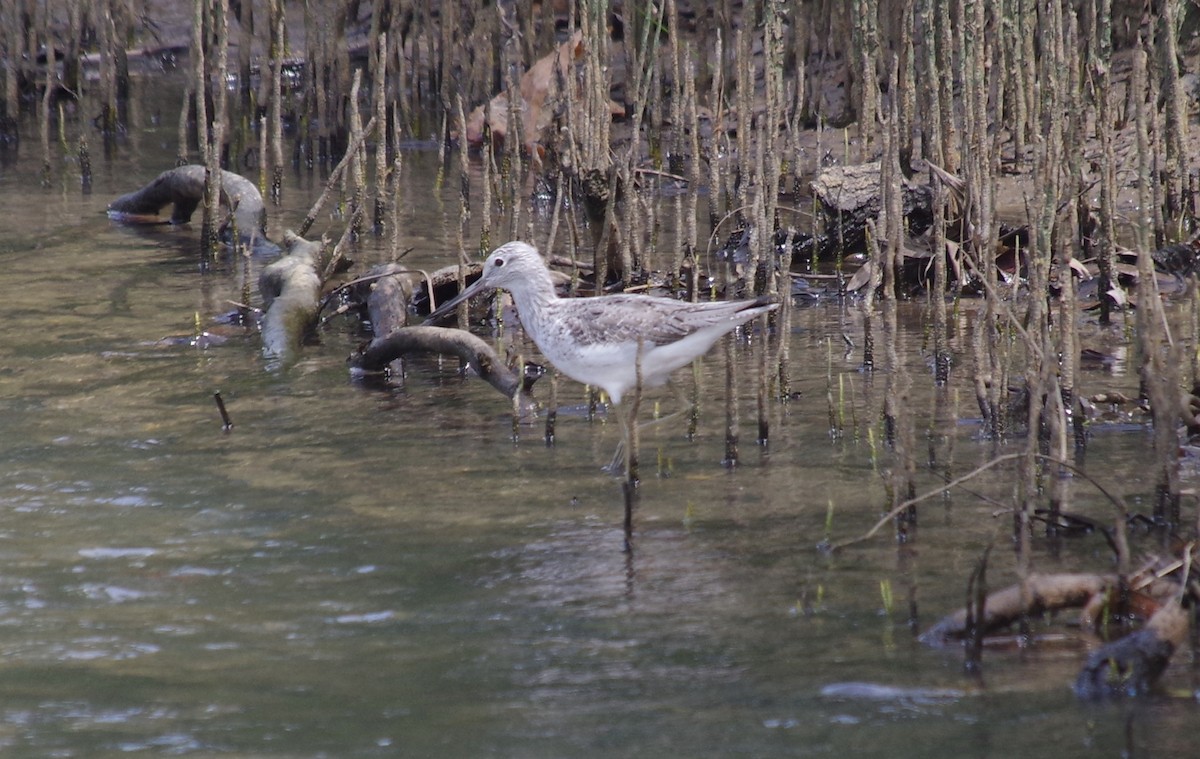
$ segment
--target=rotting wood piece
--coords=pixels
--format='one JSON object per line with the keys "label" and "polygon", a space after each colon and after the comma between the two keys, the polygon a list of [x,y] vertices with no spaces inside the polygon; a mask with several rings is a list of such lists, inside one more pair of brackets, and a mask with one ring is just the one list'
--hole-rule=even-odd
{"label": "rotting wood piece", "polygon": [[[878,219],[881,207],[881,171],[879,161],[823,168],[809,185],[816,201],[816,215],[809,233],[807,224],[792,230],[776,226],[773,237],[777,252],[790,240],[792,261],[827,260],[863,253],[867,251],[868,223]],[[897,282],[905,290],[917,290],[929,286],[933,270],[931,233],[934,220],[933,187],[902,178],[901,196],[904,233]],[[1020,275],[1022,264],[1015,252],[1028,249],[1028,226],[1015,226],[1000,220],[995,254],[997,266],[1007,273]],[[954,281],[971,292],[976,277],[964,260],[958,244],[963,240],[963,230],[951,224],[946,233],[946,252]],[[742,263],[749,259],[749,229],[743,222],[729,234],[717,254],[719,259]],[[948,194],[960,206],[963,181],[929,163],[929,167],[950,190]],[[871,263],[869,259],[845,286],[848,292],[859,290],[871,281]],[[793,208],[793,212],[804,214],[805,210]]]}
{"label": "rotting wood piece", "polygon": [[[383,338],[408,325],[410,313],[429,313],[431,296],[439,302],[453,296],[458,290],[458,266],[454,265],[440,268],[427,275],[424,271],[414,270],[397,263],[388,263],[375,266],[362,276],[344,285],[354,306],[369,322],[374,338]],[[476,279],[481,271],[478,264],[468,267],[467,278]],[[388,366],[360,366],[364,371],[384,371]]]}
{"label": "rotting wood piece", "polygon": [[[203,201],[206,167],[202,165],[186,165],[162,172],[148,184],[137,190],[121,196],[111,202],[107,210],[110,217],[123,221],[148,223],[159,222],[158,213],[168,205],[173,206],[169,223],[176,224],[188,223],[195,211]],[[253,243],[266,242],[265,229],[265,207],[257,186],[251,181],[235,173],[222,170],[221,197],[230,206],[240,237]],[[222,230],[223,235],[229,231],[227,224]]]}
{"label": "rotting wood piece", "polygon": [[1172,600],[1161,606],[1141,629],[1107,644],[1090,654],[1074,685],[1074,691],[1080,698],[1101,698],[1117,696],[1137,696],[1147,693],[1165,670],[1175,650],[1186,641],[1189,628],[1188,615],[1178,601]]}
{"label": "rotting wood piece", "polygon": [[[375,337],[383,337],[394,330],[406,325],[408,312],[426,315],[432,311],[431,294],[438,304],[456,295],[459,290],[458,277],[459,265],[445,266],[427,274],[422,270],[410,269],[398,264],[390,263],[376,266],[357,280],[347,284],[355,301],[365,307]],[[481,263],[467,265],[466,279],[471,282],[481,274]]]}
{"label": "rotting wood piece", "polygon": [[[984,635],[992,634],[1015,623],[1024,615],[1036,615],[1059,609],[1086,607],[1095,597],[1107,594],[1117,583],[1116,575],[1084,574],[1058,574],[1046,575],[1034,574],[1027,579],[1028,597],[1023,602],[1021,585],[1017,584],[989,594],[986,600],[982,625]],[[963,639],[968,635],[968,610],[963,608],[945,617],[922,634],[919,639],[928,646],[944,646]]]}
{"label": "rotting wood piece", "polygon": [[[773,241],[777,251],[790,241],[792,261],[806,261],[814,257],[823,260],[864,252],[867,248],[867,224],[879,216],[881,205],[880,182],[880,162],[825,168],[811,183],[812,196],[817,200],[817,215],[811,233],[800,228],[790,229],[779,227],[773,230]],[[929,185],[918,185],[904,179],[902,191],[903,214],[909,239],[919,237],[930,229],[933,221],[932,190]],[[718,259],[744,265],[749,259],[750,230],[747,223],[741,222],[727,237],[717,253]],[[930,254],[914,245],[905,247],[906,260],[916,261],[922,269]]]}

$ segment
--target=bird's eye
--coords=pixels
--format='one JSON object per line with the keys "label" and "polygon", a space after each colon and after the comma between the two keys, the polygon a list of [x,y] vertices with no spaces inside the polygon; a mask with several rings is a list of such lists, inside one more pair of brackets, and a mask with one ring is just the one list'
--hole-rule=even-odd
{"label": "bird's eye", "polygon": [[505,262],[503,258],[499,258],[494,260],[493,264],[494,268],[498,268],[503,266]]}

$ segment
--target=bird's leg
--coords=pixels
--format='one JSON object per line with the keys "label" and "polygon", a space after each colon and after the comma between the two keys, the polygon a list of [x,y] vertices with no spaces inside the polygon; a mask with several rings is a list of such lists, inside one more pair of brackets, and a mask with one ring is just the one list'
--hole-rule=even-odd
{"label": "bird's leg", "polygon": [[644,429],[675,419],[684,414],[688,414],[693,418],[688,435],[689,439],[695,435],[695,422],[694,418],[698,409],[698,405],[695,398],[688,398],[685,394],[684,389],[672,380],[668,384],[681,407],[674,411],[641,424],[639,428]]}
{"label": "bird's leg", "polygon": [[635,373],[636,379],[633,396],[628,409],[628,418],[622,417],[622,421],[626,443],[625,460],[625,480],[623,484],[624,502],[624,541],[625,551],[631,554],[633,550],[633,512],[637,499],[639,479],[638,474],[638,463],[639,441],[637,417],[642,397],[643,384],[642,361],[644,342],[639,336],[635,364]]}
{"label": "bird's leg", "polygon": [[623,418],[624,436],[626,442],[625,463],[626,484],[630,487],[635,487],[639,481],[638,465],[639,445],[639,435],[637,421],[637,417],[642,398],[643,385],[642,362],[644,343],[643,338],[639,337],[635,361],[635,374],[636,380],[632,399],[629,405],[627,418]]}
{"label": "bird's leg", "polygon": [[609,409],[618,420],[621,428],[621,435],[612,458],[609,463],[601,469],[612,476],[621,476],[624,472],[626,442],[628,435],[626,422],[623,415],[616,404],[610,404]]}
{"label": "bird's leg", "polygon": [[[636,423],[636,410],[641,400],[640,384],[627,426],[623,426],[622,440],[619,444],[612,460],[605,470],[614,475],[620,474],[625,445],[631,434],[638,437],[634,444],[640,446],[640,431],[673,420],[683,415],[687,414],[688,420],[687,440],[694,440],[698,422],[699,404],[696,381],[694,377],[692,384],[693,393],[689,396],[684,387],[673,380],[668,383],[680,407],[669,413],[641,423]],[[620,416],[622,425],[626,425],[626,420]],[[636,475],[636,460],[634,466]]]}
{"label": "bird's leg", "polygon": [[625,443],[625,480],[632,485],[636,485],[639,481],[638,463],[640,436],[637,421],[637,415],[640,404],[641,394],[639,388],[630,404],[628,411],[628,418],[622,418],[623,436]]}
{"label": "bird's leg", "polygon": [[639,435],[638,443],[640,447],[640,431],[671,421],[684,414],[688,414],[691,420],[689,426],[688,439],[694,438],[698,405],[696,397],[688,397],[684,388],[672,380],[668,384],[681,407],[670,413],[645,422],[634,424],[636,420],[636,406],[640,405],[641,395],[640,391],[635,397],[634,412],[628,421],[614,403],[610,408],[621,424],[622,433],[613,456],[609,463],[602,470],[614,476],[625,474],[625,453],[631,432]]}
{"label": "bird's leg", "polygon": [[627,413],[622,413],[618,403],[612,403],[609,408],[617,418],[621,426],[622,434],[613,458],[603,470],[613,475],[624,474],[627,485],[635,487],[640,480],[638,469],[638,458],[640,437],[637,417],[642,397],[642,373],[641,368],[642,342],[640,337],[636,362],[636,381]]}

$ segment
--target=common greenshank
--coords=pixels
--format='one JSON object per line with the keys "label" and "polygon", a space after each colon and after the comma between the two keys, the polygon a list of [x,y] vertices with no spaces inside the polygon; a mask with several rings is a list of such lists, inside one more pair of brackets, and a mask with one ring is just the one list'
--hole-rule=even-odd
{"label": "common greenshank", "polygon": [[638,383],[639,367],[643,387],[663,385],[672,373],[707,352],[720,337],[748,321],[779,306],[766,297],[749,300],[688,302],[639,294],[616,294],[585,298],[563,298],[558,295],[546,263],[531,244],[514,240],[495,249],[483,263],[482,277],[431,313],[424,324],[435,323],[460,303],[493,287],[506,290],[512,294],[522,325],[546,359],[570,379],[604,389],[615,405]]}

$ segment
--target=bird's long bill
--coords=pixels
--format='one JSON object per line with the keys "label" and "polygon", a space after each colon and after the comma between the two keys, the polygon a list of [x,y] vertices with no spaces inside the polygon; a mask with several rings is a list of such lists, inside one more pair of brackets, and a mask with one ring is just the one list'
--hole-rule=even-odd
{"label": "bird's long bill", "polygon": [[480,278],[471,285],[462,290],[458,295],[444,303],[430,314],[423,323],[424,327],[433,325],[450,313],[461,303],[482,292],[492,289]]}

